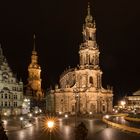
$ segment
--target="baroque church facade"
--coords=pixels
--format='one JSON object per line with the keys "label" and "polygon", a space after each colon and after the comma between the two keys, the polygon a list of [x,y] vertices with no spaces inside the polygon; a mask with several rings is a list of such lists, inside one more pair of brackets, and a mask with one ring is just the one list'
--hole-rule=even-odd
{"label": "baroque church facade", "polygon": [[103,113],[112,112],[113,100],[113,90],[110,88],[106,89],[102,87],[102,72],[99,65],[99,56],[100,52],[96,41],[96,25],[90,12],[90,5],[88,5],[87,15],[85,19],[85,22],[83,26],[83,43],[81,43],[79,50],[79,54],[80,62],[78,67],[68,69],[68,70],[63,73],[60,77],[59,84],[60,82],[60,87],[56,86],[54,90],[51,90],[47,96],[47,107],[48,111],[52,111],[56,113],[67,113],[74,114],[78,112],[82,114],[91,113]]}
{"label": "baroque church facade", "polygon": [[22,81],[18,81],[16,77],[13,73],[10,67],[9,66],[7,61],[3,53],[1,46],[0,47],[0,114],[3,115],[7,116],[10,115],[18,115],[22,113],[23,94],[23,83]]}

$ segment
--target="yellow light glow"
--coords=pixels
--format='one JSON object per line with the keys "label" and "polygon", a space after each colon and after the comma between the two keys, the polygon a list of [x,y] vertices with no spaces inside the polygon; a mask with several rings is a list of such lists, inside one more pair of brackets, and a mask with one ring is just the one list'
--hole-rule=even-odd
{"label": "yellow light glow", "polygon": [[57,130],[57,123],[58,119],[55,117],[48,117],[48,116],[42,119],[42,127],[43,131],[48,131],[46,132],[55,131]]}
{"label": "yellow light glow", "polygon": [[125,101],[121,101],[121,105],[123,106],[127,103]]}
{"label": "yellow light glow", "polygon": [[23,117],[20,117],[21,122],[23,119]]}
{"label": "yellow light glow", "polygon": [[107,115],[103,116],[107,119],[109,119],[109,115]]}
{"label": "yellow light glow", "polygon": [[7,116],[7,112],[5,112],[4,115]]}
{"label": "yellow light glow", "polygon": [[54,122],[52,121],[48,121],[47,126],[48,124],[48,128],[52,129],[54,125]]}
{"label": "yellow light glow", "polygon": [[92,112],[89,112],[90,115],[92,115]]}

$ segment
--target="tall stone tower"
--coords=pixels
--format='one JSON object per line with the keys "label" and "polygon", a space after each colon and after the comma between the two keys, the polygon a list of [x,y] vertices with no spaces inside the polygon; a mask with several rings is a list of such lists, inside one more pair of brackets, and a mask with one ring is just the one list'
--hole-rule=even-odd
{"label": "tall stone tower", "polygon": [[[78,87],[93,87],[97,89],[101,89],[102,85],[102,72],[99,66],[99,57],[100,51],[99,53],[99,48],[96,41],[96,26],[95,21],[90,13],[90,6],[88,3],[87,14],[87,15],[85,19],[85,23],[83,25],[83,33],[82,31],[83,37],[83,44],[82,42],[79,49],[80,65],[80,69],[81,70],[77,71],[77,83],[76,83]],[[90,80],[87,80],[88,79]]]}
{"label": "tall stone tower", "polygon": [[86,68],[88,66],[89,68],[89,66],[93,68],[94,69],[99,69],[99,54],[100,54],[99,50],[97,46],[96,39],[96,28],[95,21],[93,21],[93,18],[90,13],[90,5],[88,5],[87,14],[86,18],[85,19],[85,24],[83,26],[83,38],[84,42],[81,44],[79,52],[80,56],[80,67],[82,68]]}
{"label": "tall stone tower", "polygon": [[35,34],[34,37],[34,44],[32,53],[31,58],[31,62],[28,67],[28,88],[29,86],[31,91],[32,89],[32,96],[36,98],[38,100],[40,100],[41,99],[43,95],[42,96],[41,85],[41,80],[40,76],[41,72],[41,68],[38,63],[38,58],[37,53],[35,49]]}

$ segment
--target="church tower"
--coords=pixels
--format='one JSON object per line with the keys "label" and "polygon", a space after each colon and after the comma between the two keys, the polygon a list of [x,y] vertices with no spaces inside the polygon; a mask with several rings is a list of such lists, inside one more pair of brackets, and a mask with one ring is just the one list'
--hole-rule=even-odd
{"label": "church tower", "polygon": [[85,41],[81,44],[79,52],[80,58],[80,68],[84,68],[88,67],[89,69],[89,67],[95,69],[99,69],[99,54],[100,54],[96,41],[96,29],[95,20],[93,20],[93,18],[90,13],[90,6],[88,3],[87,15],[85,19],[85,24],[83,26],[83,41]]}
{"label": "church tower", "polygon": [[85,23],[83,25],[83,32],[82,30],[83,37],[83,41],[80,46],[79,51],[79,58],[80,60],[79,71],[76,72],[76,86],[81,87],[91,87],[91,86],[95,88],[96,89],[101,89],[102,87],[102,72],[99,66],[99,54],[100,54],[98,46],[96,40],[96,26],[95,21],[92,16],[90,12],[90,4],[88,4],[87,13],[87,15],[85,19]]}
{"label": "church tower", "polygon": [[28,84],[35,95],[32,96],[34,96],[38,99],[40,99],[42,97],[41,86],[41,80],[40,76],[41,72],[41,68],[38,64],[38,58],[37,53],[35,49],[35,34],[34,36],[34,44],[31,58],[31,62],[28,67]]}
{"label": "church tower", "polygon": [[[113,90],[110,88],[105,89],[102,85],[102,73],[103,73],[99,66],[99,54],[100,54],[98,46],[96,40],[96,27],[95,22],[90,12],[90,6],[88,3],[87,14],[83,28],[83,41],[80,45],[79,51],[80,61],[78,66],[74,68],[69,68],[68,70],[64,71],[60,77],[60,88],[56,86],[55,90],[51,90],[49,95],[48,101],[49,99],[48,105],[49,109],[54,109],[56,113],[60,112],[65,114],[65,113],[69,112],[73,114],[77,115],[77,113],[83,114],[96,113],[105,113],[110,112],[112,111],[113,95]],[[51,107],[50,105],[51,102]]]}

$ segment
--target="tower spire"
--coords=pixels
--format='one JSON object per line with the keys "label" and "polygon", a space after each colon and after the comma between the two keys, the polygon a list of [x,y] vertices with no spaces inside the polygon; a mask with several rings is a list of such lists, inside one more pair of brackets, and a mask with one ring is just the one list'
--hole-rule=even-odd
{"label": "tower spire", "polygon": [[93,17],[91,16],[90,9],[90,3],[88,2],[87,15],[85,19],[85,21],[88,25],[88,23],[92,23]]}
{"label": "tower spire", "polygon": [[88,2],[88,9],[87,7],[88,16],[90,16],[90,2]]}
{"label": "tower spire", "polygon": [[91,14],[91,11],[90,4],[88,1],[87,14],[85,20],[85,22],[83,26],[83,41],[85,41],[81,44],[79,52],[80,56],[80,67],[85,67],[90,66],[96,69],[97,68],[99,67],[99,52],[100,54],[98,47],[97,49],[96,36],[96,27],[95,20],[93,20],[93,18]]}
{"label": "tower spire", "polygon": [[34,40],[33,51],[35,51],[35,41],[36,37],[34,33],[33,38]]}

